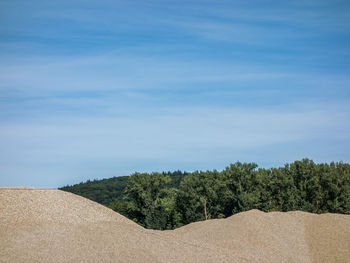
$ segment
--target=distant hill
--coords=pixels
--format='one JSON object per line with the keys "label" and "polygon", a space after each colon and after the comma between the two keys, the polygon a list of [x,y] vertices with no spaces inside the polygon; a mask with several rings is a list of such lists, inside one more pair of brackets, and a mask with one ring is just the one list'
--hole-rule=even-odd
{"label": "distant hill", "polygon": [[118,177],[114,177],[107,179],[88,181],[77,184],[70,186],[65,186],[58,189],[79,195],[99,203],[103,205],[107,206],[111,203],[117,199],[122,199],[124,190],[128,182],[129,176],[122,176]]}
{"label": "distant hill", "polygon": [[[120,176],[118,177],[113,177],[111,178],[98,180],[96,179],[92,181],[90,180],[73,185],[69,186],[69,185],[59,188],[61,190],[79,195],[99,203],[106,206],[110,206],[114,202],[117,200],[121,201],[124,196],[124,190],[128,183],[129,176]],[[179,188],[180,183],[184,176],[188,174],[187,172],[177,171],[172,172],[164,172],[161,174],[167,175],[171,177],[171,182],[169,185],[169,187]]]}

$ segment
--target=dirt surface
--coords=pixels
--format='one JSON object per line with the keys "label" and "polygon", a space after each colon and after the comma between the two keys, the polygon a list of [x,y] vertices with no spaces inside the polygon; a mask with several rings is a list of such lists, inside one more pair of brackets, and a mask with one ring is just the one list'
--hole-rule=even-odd
{"label": "dirt surface", "polygon": [[298,211],[283,213],[278,212],[266,213],[256,210],[241,213],[225,219],[219,219],[193,223],[172,231],[164,231],[146,230],[128,219],[103,206],[79,196],[58,190],[23,188],[0,188],[0,262],[350,262],[350,215],[330,214],[317,215]]}

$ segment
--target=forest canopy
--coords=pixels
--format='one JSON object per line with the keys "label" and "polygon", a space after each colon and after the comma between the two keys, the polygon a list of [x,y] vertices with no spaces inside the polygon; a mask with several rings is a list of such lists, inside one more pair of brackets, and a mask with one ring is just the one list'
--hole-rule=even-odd
{"label": "forest canopy", "polygon": [[66,186],[59,189],[80,195],[107,206],[143,226],[152,229],[173,229],[189,223],[203,220],[228,217],[236,213],[253,209],[257,209],[268,212],[273,211],[289,211],[298,210],[315,213],[335,213],[350,214],[350,164],[338,162],[316,164],[311,159],[303,159],[278,168],[263,169],[254,163],[242,163],[238,162],[231,164],[222,171],[197,171],[189,173],[180,171],[157,173],[135,173],[129,176],[115,177],[108,179],[89,181],[71,186]]}

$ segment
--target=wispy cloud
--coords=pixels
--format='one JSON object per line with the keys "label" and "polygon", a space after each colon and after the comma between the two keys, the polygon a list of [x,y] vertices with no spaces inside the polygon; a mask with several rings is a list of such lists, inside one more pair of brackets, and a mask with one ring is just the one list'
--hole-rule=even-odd
{"label": "wispy cloud", "polygon": [[335,83],[345,86],[350,82],[347,74],[326,75],[318,73],[305,73],[301,71],[289,71],[272,66],[251,65],[245,62],[222,62],[208,59],[197,61],[190,59],[181,59],[169,57],[165,58],[161,55],[149,55],[141,54],[128,56],[108,54],[99,56],[63,57],[4,58],[0,65],[1,70],[0,77],[0,90],[14,89],[29,95],[47,94],[51,92],[86,91],[90,90],[101,91],[119,90],[162,89],[180,88],[185,86],[189,89],[197,89],[206,88],[205,84],[214,84],[218,90],[223,87],[225,83],[229,83],[233,89],[238,89],[245,85],[253,84],[260,89],[270,89],[272,85],[289,85],[292,80],[296,89],[305,83],[316,85],[327,83],[328,87]]}

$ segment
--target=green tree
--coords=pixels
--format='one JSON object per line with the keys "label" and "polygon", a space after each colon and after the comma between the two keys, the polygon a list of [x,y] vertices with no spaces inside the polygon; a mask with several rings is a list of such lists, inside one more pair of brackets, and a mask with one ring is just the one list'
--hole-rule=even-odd
{"label": "green tree", "polygon": [[133,220],[147,228],[158,229],[170,229],[181,224],[178,213],[175,212],[176,189],[171,188],[167,188],[171,180],[170,176],[159,173],[154,173],[150,174],[146,173],[136,173],[130,176],[128,185],[125,190],[125,199],[129,201],[127,210],[129,215],[131,215]]}
{"label": "green tree", "polygon": [[227,167],[221,172],[212,171],[187,173],[181,171],[157,173],[136,173],[127,177],[116,177],[108,179],[89,181],[72,186],[67,186],[60,189],[81,195],[103,204],[124,215],[147,228],[160,229],[172,229],[193,222],[206,219],[227,217],[235,213],[252,209],[259,209],[265,211],[282,211],[301,210],[316,213],[328,212],[350,214],[350,165],[342,162],[326,164],[317,164],[308,159],[303,159],[279,168],[263,169],[257,169],[256,163],[243,163],[237,162]]}
{"label": "green tree", "polygon": [[269,183],[267,187],[267,190],[270,194],[269,208],[268,211],[287,211],[296,210],[298,206],[299,200],[298,192],[296,187],[294,183],[294,179],[292,175],[287,172],[289,168],[272,168],[270,171],[270,178]]}
{"label": "green tree", "polygon": [[212,218],[217,218],[218,214],[220,214],[222,209],[221,210],[219,199],[219,185],[217,181],[217,178],[219,174],[217,171],[209,172],[211,171],[203,172],[199,172],[197,171],[184,177],[181,183],[178,195],[177,202],[177,206],[179,211],[182,215],[184,224],[197,221],[204,220]]}
{"label": "green tree", "polygon": [[228,215],[235,213],[252,209],[256,209],[260,208],[262,200],[262,189],[264,184],[266,184],[265,180],[266,178],[265,174],[256,172],[257,165],[254,163],[243,163],[237,162],[234,164],[232,164],[223,171],[222,174],[229,192],[230,193],[225,195],[227,199],[225,202],[225,213]]}

